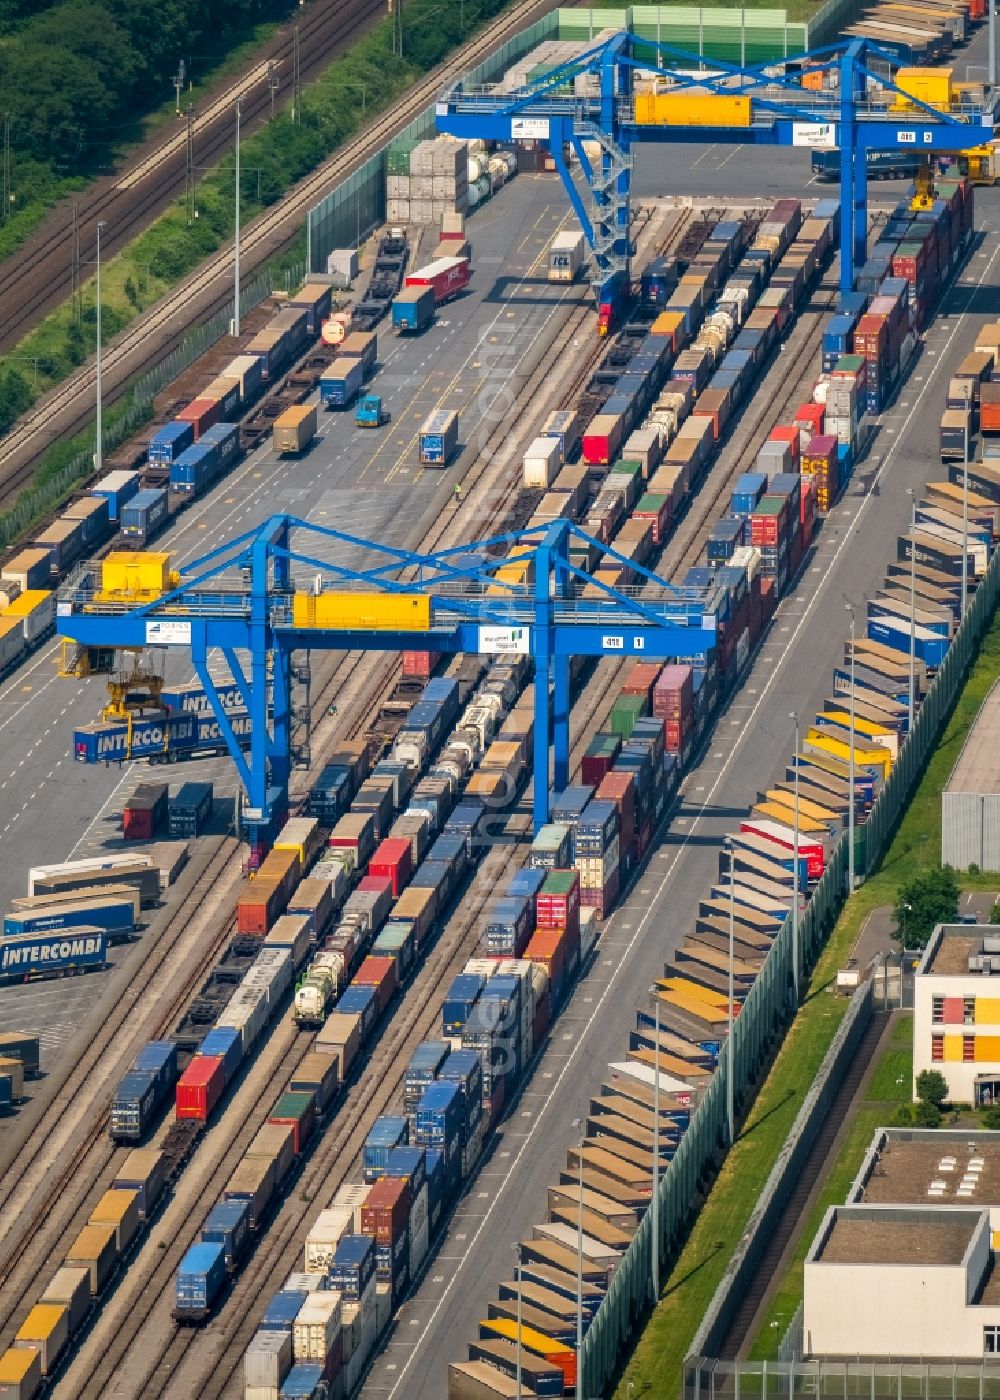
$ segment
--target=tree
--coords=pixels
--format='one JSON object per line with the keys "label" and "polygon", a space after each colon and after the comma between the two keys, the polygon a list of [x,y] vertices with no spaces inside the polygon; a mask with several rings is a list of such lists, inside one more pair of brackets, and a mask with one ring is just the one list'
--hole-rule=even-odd
{"label": "tree", "polygon": [[983,1123],[986,1128],[993,1131],[1000,1130],[1000,1105],[993,1104],[983,1112]]}
{"label": "tree", "polygon": [[949,866],[936,866],[917,876],[900,890],[894,908],[895,929],[893,936],[905,949],[923,948],[936,924],[956,921],[958,913],[959,886],[953,869]]}
{"label": "tree", "polygon": [[994,903],[991,910],[989,918],[989,923],[992,925],[996,925],[1000,924],[1000,903]]}
{"label": "tree", "polygon": [[15,369],[0,369],[0,433],[6,432],[15,421],[32,404],[33,396],[27,380]]}
{"label": "tree", "polygon": [[948,1098],[948,1085],[943,1075],[938,1070],[924,1070],[919,1073],[916,1080],[916,1094],[919,1101],[930,1104],[939,1109]]}

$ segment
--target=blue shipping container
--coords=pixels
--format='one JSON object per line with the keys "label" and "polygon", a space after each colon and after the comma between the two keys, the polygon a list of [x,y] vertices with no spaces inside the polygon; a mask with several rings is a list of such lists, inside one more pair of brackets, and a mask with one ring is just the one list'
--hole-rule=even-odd
{"label": "blue shipping container", "polygon": [[250,1202],[243,1200],[225,1200],[217,1203],[210,1212],[202,1228],[201,1235],[202,1242],[219,1244],[223,1246],[225,1265],[229,1271],[233,1271],[239,1261],[249,1236],[250,1224]]}
{"label": "blue shipping container", "polygon": [[225,1253],[223,1245],[217,1242],[199,1242],[190,1247],[182,1260],[177,1273],[175,1285],[176,1308],[178,1313],[200,1316],[208,1312],[221,1291],[226,1276]]}
{"label": "blue shipping container", "polygon": [[216,1057],[223,1059],[224,1078],[226,1085],[230,1082],[242,1059],[242,1038],[239,1030],[232,1027],[213,1027],[205,1036],[198,1048],[198,1054]]}
{"label": "blue shipping container", "polygon": [[176,420],[172,420],[159,429],[151,439],[148,451],[148,460],[151,465],[169,465],[194,442],[193,423]]}
{"label": "blue shipping container", "polygon": [[309,1295],[306,1291],[292,1290],[282,1290],[273,1296],[266,1309],[260,1325],[260,1330],[291,1332],[295,1320]]}
{"label": "blue shipping container", "polygon": [[363,986],[352,984],[345,989],[336,1006],[337,1011],[361,1016],[360,1030],[362,1039],[366,1038],[373,1030],[378,1014],[377,989],[373,986]]}
{"label": "blue shipping container", "polygon": [[166,491],[161,488],[148,488],[140,491],[127,503],[123,506],[121,516],[121,532],[123,536],[144,541],[165,524],[169,513],[168,496]]}
{"label": "blue shipping container", "polygon": [[203,439],[188,448],[169,465],[169,486],[171,490],[191,494],[199,494],[215,479],[219,469],[219,456],[217,446]]}
{"label": "blue shipping container", "polygon": [[282,1384],[278,1400],[318,1400],[329,1393],[323,1377],[323,1367],[313,1363],[299,1363],[294,1365]]}

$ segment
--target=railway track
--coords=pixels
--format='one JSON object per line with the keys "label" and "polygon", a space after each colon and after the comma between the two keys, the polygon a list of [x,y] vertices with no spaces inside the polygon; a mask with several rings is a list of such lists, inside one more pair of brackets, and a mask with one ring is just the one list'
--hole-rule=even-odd
{"label": "railway track", "polygon": [[[100,179],[77,199],[79,245],[86,266],[99,221],[107,221],[103,242],[106,254],[112,255],[143,230],[150,218],[165,209],[186,188],[187,124],[178,122],[169,134],[120,172]],[[7,309],[0,332],[0,351],[9,350],[44,315],[72,294],[73,201],[65,200],[46,219],[34,238],[0,264],[0,301]],[[232,148],[235,103],[240,100],[243,129],[248,133],[268,117],[272,97],[267,82],[268,61],[276,64],[283,97],[290,97],[294,39],[290,26],[284,24],[246,73],[215,96],[193,119],[194,159],[199,169],[212,165]],[[302,10],[299,22],[300,77],[305,81],[319,73],[359,28],[384,12],[383,0],[323,0]]]}
{"label": "railway track", "polygon": [[[227,1323],[220,1352],[217,1323],[200,1334],[213,1349],[207,1365],[201,1355],[201,1341],[174,1324],[170,1314],[174,1272],[199,1223],[204,1204],[218,1194],[248,1141],[265,1118],[276,1086],[266,1069],[273,1058],[283,1082],[311,1045],[311,1037],[298,1037],[285,1024],[271,1035],[251,1073],[262,1083],[257,1095],[239,1093],[238,1133],[227,1136],[225,1120],[206,1136],[156,1231],[163,1231],[155,1249],[150,1237],[132,1268],[127,1284],[131,1297],[142,1296],[142,1309],[116,1302],[67,1372],[69,1394],[102,1396],[115,1375],[126,1393],[159,1394],[170,1376],[176,1393],[213,1395],[240,1362],[245,1336],[253,1331],[255,1307],[284,1260],[297,1256],[306,1215],[312,1210],[318,1185],[327,1193],[351,1171],[372,1122],[394,1100],[411,1047],[426,1037],[438,1010],[432,993],[461,968],[477,941],[478,917],[516,853],[509,845],[487,863],[487,878],[478,877],[462,901],[461,914],[450,921],[339,1109],[335,1121],[308,1159],[292,1193],[285,1198],[274,1226],[260,1241],[251,1264],[235,1284],[225,1312]],[[548,395],[537,390],[535,376],[526,372],[512,412],[519,431],[495,456],[478,455],[465,480],[469,500],[453,514],[439,513],[422,549],[440,548],[468,537],[468,517],[483,521],[479,502],[486,497],[490,526],[506,521],[520,493],[519,448],[530,439],[547,409]],[[592,319],[584,288],[573,287],[565,294],[572,309],[544,355],[549,389],[565,396],[584,386],[603,347],[591,335],[586,342],[590,352],[575,356],[570,376],[562,367],[568,352]],[[178,1368],[196,1350],[199,1378],[178,1379]],[[686,212],[670,216],[674,231],[684,230],[691,216]]]}
{"label": "railway track", "polygon": [[[347,141],[329,161],[299,182],[280,205],[257,218],[243,231],[240,262],[245,275],[293,241],[306,211],[433,102],[443,83],[467,70],[549,9],[537,0],[524,0],[492,21],[489,28],[432,71],[387,112],[378,116],[356,136]],[[233,248],[229,245],[206,262],[108,345],[102,356],[102,381],[106,403],[112,403],[132,376],[155,363],[177,345],[190,325],[211,315],[230,300],[233,274]],[[91,420],[94,368],[90,361],[63,384],[53,389],[23,415],[0,443],[0,511],[30,482],[37,459],[56,439],[74,432]]]}
{"label": "railway track", "polygon": [[875,1011],[861,1040],[799,1173],[780,1217],[756,1268],[745,1289],[718,1354],[722,1360],[735,1360],[751,1336],[751,1330],[786,1248],[794,1236],[813,1190],[827,1164],[827,1159],[891,1017],[890,1011]]}

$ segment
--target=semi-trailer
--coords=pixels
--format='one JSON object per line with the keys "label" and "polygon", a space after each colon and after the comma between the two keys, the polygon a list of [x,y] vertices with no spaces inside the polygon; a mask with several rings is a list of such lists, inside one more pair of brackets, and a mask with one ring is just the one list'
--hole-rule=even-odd
{"label": "semi-trailer", "polygon": [[365,375],[364,366],[360,358],[338,356],[321,376],[319,385],[321,402],[328,409],[349,407],[363,387]]}
{"label": "semi-trailer", "polygon": [[429,287],[433,290],[436,306],[441,305],[460,293],[469,283],[471,276],[471,265],[468,257],[447,257],[438,259],[406,275],[405,287]]}
{"label": "semi-trailer", "polygon": [[436,303],[433,288],[419,285],[404,287],[392,302],[391,321],[393,329],[397,334],[421,333],[434,321]]}
{"label": "semi-trailer", "polygon": [[421,465],[442,468],[447,466],[456,449],[458,441],[458,412],[451,410],[438,410],[430,415],[422,424],[419,435],[419,458]]}
{"label": "semi-trailer", "polygon": [[550,246],[548,264],[548,280],[552,282],[574,282],[583,264],[585,251],[585,241],[582,232],[565,231],[557,234]]}
{"label": "semi-trailer", "polygon": [[0,940],[0,980],[16,981],[71,975],[103,969],[106,965],[108,938],[102,929],[91,927],[78,927],[58,933],[43,935],[32,933]]}
{"label": "semi-trailer", "polygon": [[315,438],[317,429],[317,409],[315,404],[292,405],[283,411],[274,421],[272,432],[272,443],[274,451],[280,455],[297,455],[303,452]]}

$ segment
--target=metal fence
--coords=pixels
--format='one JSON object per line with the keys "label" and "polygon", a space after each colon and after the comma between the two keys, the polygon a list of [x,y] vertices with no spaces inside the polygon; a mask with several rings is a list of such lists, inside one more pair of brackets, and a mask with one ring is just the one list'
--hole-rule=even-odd
{"label": "metal fence", "polygon": [[[899,757],[866,822],[859,871],[869,872],[886,846],[944,724],[969,665],[994,614],[1000,588],[1000,550],[994,556],[901,749]],[[647,1212],[611,1281],[609,1290],[584,1339],[580,1368],[584,1395],[598,1395],[616,1367],[620,1353],[649,1301],[651,1288],[652,1212]],[[678,1242],[700,1185],[724,1137],[728,1056],[724,1047],[710,1084],[660,1182],[660,1238],[657,1245],[662,1269]],[[733,1027],[734,1095],[738,1103],[752,1081],[789,1008],[792,973],[792,935],[790,917],[782,926]],[[802,966],[811,965],[834,921],[846,884],[847,836],[844,832],[833,848],[825,870],[800,921]],[[799,1393],[819,1394],[813,1371],[792,1369],[773,1393],[793,1399]],[[862,1368],[858,1375],[873,1378],[879,1368]],[[921,1374],[932,1374],[935,1368],[924,1368]],[[924,1393],[906,1389],[905,1396]],[[890,1393],[872,1389],[872,1396]]]}
{"label": "metal fence", "polygon": [[901,1363],[817,1361],[733,1362],[697,1357],[685,1367],[684,1400],[767,1400],[1000,1400],[1000,1365],[987,1363],[937,1364],[914,1361]]}
{"label": "metal fence", "polygon": [[[160,390],[188,368],[228,330],[233,317],[233,304],[229,303],[207,322],[189,332],[179,345],[150,370],[137,377],[128,390],[124,409],[115,415],[102,434],[102,455],[109,455],[152,416],[153,399]],[[37,520],[56,507],[93,472],[97,432],[92,428],[89,442],[57,472],[40,484],[22,492],[13,508],[0,517],[0,548],[10,546]],[[263,301],[274,289],[271,275],[266,269],[240,290],[241,315],[245,315]],[[294,278],[299,269],[289,269]]]}

